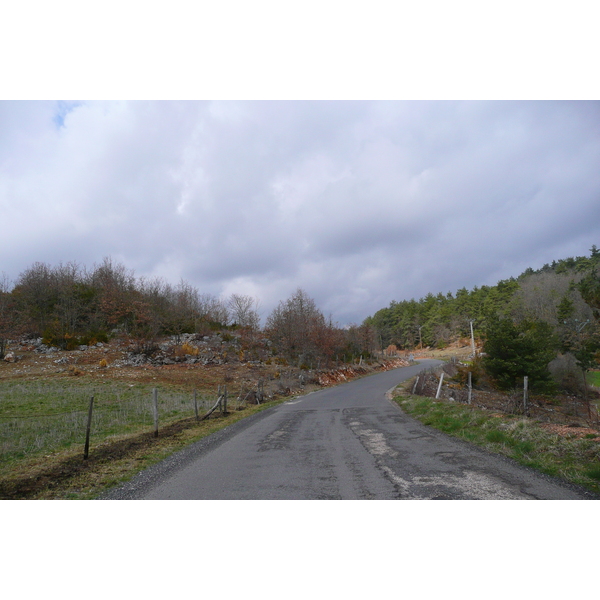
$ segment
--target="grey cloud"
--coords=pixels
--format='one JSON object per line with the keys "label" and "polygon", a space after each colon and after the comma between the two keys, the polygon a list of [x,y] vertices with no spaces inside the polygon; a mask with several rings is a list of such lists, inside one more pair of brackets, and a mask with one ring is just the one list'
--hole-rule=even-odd
{"label": "grey cloud", "polygon": [[212,293],[251,292],[259,296],[265,313],[300,286],[337,320],[357,322],[392,301],[490,283],[568,255],[585,254],[593,243],[600,245],[600,102],[311,102],[104,102],[63,105],[50,102],[0,102],[0,257],[0,269],[13,277],[36,260],[51,262],[73,260],[90,265],[108,254],[145,276],[160,275],[176,283],[183,277],[201,290]]}

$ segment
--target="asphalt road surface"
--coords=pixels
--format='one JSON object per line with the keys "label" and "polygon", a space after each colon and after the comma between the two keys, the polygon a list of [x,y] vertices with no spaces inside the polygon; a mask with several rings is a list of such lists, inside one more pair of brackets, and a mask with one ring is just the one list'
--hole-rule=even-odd
{"label": "asphalt road surface", "polygon": [[490,454],[421,424],[405,414],[386,397],[386,392],[422,370],[437,365],[439,361],[425,360],[416,365],[377,374],[300,397],[252,416],[208,437],[134,477],[131,481],[105,495],[104,499],[582,499],[591,497],[581,490],[517,465],[508,459]]}

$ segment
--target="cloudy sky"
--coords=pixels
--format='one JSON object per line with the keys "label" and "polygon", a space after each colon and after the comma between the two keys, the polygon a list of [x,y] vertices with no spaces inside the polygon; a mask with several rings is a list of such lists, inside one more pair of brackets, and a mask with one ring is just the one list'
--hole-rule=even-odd
{"label": "cloudy sky", "polygon": [[175,284],[183,278],[203,292],[219,295],[246,294],[259,298],[264,316],[300,286],[338,323],[359,322],[392,301],[489,284],[570,255],[585,255],[600,237],[600,106],[594,60],[597,53],[595,23],[584,0],[574,0],[569,11],[528,0],[507,0],[501,10],[466,0],[450,3],[433,0],[402,5],[376,0],[365,6],[325,0],[291,3],[222,1],[199,8],[185,0],[172,0],[168,9],[131,0],[115,0],[74,11],[71,2],[63,0],[48,6],[27,0],[7,6],[0,51],[4,57],[0,82],[0,269],[14,281],[32,262],[75,262],[90,267],[108,255],[145,277],[160,276]]}
{"label": "cloudy sky", "polygon": [[0,106],[0,268],[13,280],[35,260],[52,264],[71,260],[90,267],[108,255],[144,276],[160,276],[175,284],[182,278],[202,291],[217,294],[245,293],[259,298],[264,316],[298,287],[304,288],[324,312],[340,323],[358,322],[393,301],[488,284],[565,256],[586,255],[592,244],[600,245],[600,101],[140,101],[118,102],[1,101]]}

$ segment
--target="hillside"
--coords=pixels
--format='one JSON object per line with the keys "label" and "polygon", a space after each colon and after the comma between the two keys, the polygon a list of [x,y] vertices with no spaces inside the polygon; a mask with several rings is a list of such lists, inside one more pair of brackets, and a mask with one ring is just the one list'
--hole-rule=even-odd
{"label": "hillside", "polygon": [[556,328],[567,321],[574,323],[593,322],[599,307],[592,294],[588,294],[586,302],[582,295],[582,283],[586,278],[597,281],[600,252],[594,246],[589,257],[568,258],[552,262],[536,270],[529,268],[518,277],[500,281],[494,286],[474,287],[471,291],[463,287],[454,293],[430,293],[420,299],[394,301],[365,320],[364,324],[374,327],[380,336],[383,347],[392,344],[405,349],[428,347],[443,348],[460,338],[470,337],[470,326],[472,322],[475,337],[482,338],[488,325],[499,318],[511,318],[518,321],[528,319],[541,320]]}

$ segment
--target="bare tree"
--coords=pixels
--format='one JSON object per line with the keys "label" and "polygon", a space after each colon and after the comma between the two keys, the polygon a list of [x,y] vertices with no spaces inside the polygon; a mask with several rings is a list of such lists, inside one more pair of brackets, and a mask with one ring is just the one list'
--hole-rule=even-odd
{"label": "bare tree", "polygon": [[134,274],[124,266],[118,263],[114,264],[110,257],[106,257],[100,266],[95,267],[89,279],[91,285],[98,291],[98,309],[105,323],[108,328],[121,328],[127,333],[135,320],[131,309],[133,300],[139,300],[139,293],[137,289]]}
{"label": "bare tree", "polygon": [[260,318],[258,310],[259,304],[257,300],[251,296],[236,294],[232,294],[227,303],[232,321],[242,328],[252,331],[256,331],[259,327],[260,322]]}
{"label": "bare tree", "polygon": [[512,316],[519,320],[534,319],[544,321],[553,326],[560,325],[559,312],[559,306],[565,297],[572,303],[573,313],[572,317],[582,321],[592,318],[592,311],[583,299],[580,292],[573,284],[582,278],[581,274],[559,274],[552,272],[544,272],[531,275],[522,281],[512,304]]}
{"label": "bare tree", "polygon": [[21,306],[24,322],[32,333],[40,334],[45,330],[52,320],[52,314],[56,300],[56,288],[51,267],[44,263],[36,262],[18,276],[15,288]]}
{"label": "bare tree", "polygon": [[299,287],[288,300],[280,302],[267,319],[267,329],[271,338],[281,351],[288,355],[292,359],[298,359],[299,365],[307,360],[316,358],[322,354],[323,342],[326,338],[323,334],[327,328],[327,323],[322,313],[318,309],[314,301]]}
{"label": "bare tree", "polygon": [[199,300],[197,290],[185,281],[181,280],[177,287],[174,288],[167,284],[164,291],[167,305],[163,321],[163,325],[165,332],[175,335],[178,344],[180,341],[180,336],[184,333],[191,333],[196,331],[196,327],[199,310]]}
{"label": "bare tree", "polygon": [[230,321],[229,311],[225,302],[211,294],[205,294],[198,295],[198,328],[202,325],[227,326]]}

